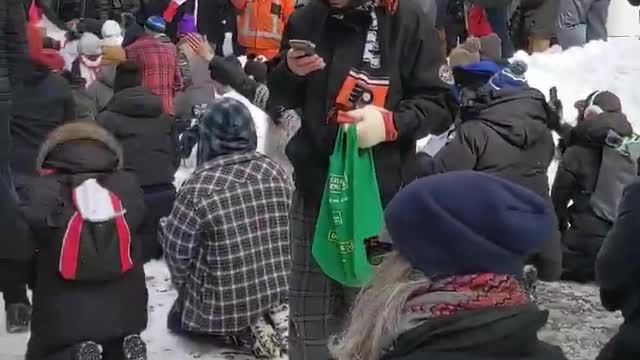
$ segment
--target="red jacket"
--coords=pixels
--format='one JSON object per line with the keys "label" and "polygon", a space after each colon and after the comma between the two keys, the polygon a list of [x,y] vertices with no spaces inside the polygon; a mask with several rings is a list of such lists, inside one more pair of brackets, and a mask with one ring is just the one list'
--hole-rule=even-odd
{"label": "red jacket", "polygon": [[484,10],[481,6],[475,5],[471,5],[468,15],[468,29],[469,35],[476,37],[481,37],[489,35],[494,32],[493,31],[488,21],[486,14]]}

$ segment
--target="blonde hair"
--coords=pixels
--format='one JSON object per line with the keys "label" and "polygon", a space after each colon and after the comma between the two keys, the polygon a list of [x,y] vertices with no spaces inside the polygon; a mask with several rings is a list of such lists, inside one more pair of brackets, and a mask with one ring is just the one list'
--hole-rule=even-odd
{"label": "blonde hair", "polygon": [[431,286],[431,281],[422,274],[413,269],[410,263],[396,252],[389,253],[380,265],[376,267],[376,272],[370,284],[364,288],[358,296],[353,307],[347,329],[341,334],[332,338],[329,343],[329,348],[333,357],[338,360],[379,360],[388,349],[392,346],[393,342],[400,334],[399,324],[402,318],[404,306],[409,298],[416,290]]}

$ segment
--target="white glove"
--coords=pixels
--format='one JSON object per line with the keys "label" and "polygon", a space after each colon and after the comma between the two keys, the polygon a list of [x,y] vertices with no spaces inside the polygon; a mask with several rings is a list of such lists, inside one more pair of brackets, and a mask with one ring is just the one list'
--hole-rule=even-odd
{"label": "white glove", "polygon": [[371,105],[346,113],[355,120],[359,147],[365,149],[375,146],[383,142],[396,140],[397,136],[397,132],[393,123],[393,117],[392,113],[384,109]]}

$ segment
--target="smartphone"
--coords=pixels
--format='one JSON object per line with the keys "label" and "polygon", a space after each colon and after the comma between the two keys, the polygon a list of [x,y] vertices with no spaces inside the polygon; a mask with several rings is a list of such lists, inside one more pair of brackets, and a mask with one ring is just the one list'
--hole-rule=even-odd
{"label": "smartphone", "polygon": [[310,56],[315,55],[315,50],[316,46],[313,42],[306,40],[296,40],[294,39],[289,41],[289,45],[292,49],[302,51],[304,52],[305,56]]}
{"label": "smartphone", "polygon": [[558,95],[557,86],[556,88],[555,86],[551,88],[549,92],[550,96],[550,102],[554,103],[555,102],[558,100]]}

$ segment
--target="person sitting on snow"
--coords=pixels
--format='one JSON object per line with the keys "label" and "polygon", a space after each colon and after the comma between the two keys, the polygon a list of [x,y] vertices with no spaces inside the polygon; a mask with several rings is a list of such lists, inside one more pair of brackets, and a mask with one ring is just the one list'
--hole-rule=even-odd
{"label": "person sitting on snow", "polygon": [[147,89],[141,86],[139,68],[134,62],[123,62],[117,69],[114,84],[114,95],[104,111],[97,117],[97,122],[112,133],[115,138],[122,144],[125,159],[124,170],[134,172],[145,195],[146,211],[145,218],[137,233],[143,244],[143,258],[145,262],[162,257],[162,249],[158,241],[158,226],[160,219],[170,213],[175,198],[174,175],[180,163],[174,119],[163,112],[161,98],[153,94]]}
{"label": "person sitting on snow", "polygon": [[603,241],[615,221],[616,209],[621,198],[623,189],[637,177],[637,154],[622,155],[615,150],[622,139],[631,136],[633,132],[632,126],[623,113],[620,100],[615,94],[607,91],[597,91],[575,104],[579,111],[577,124],[563,140],[564,148],[553,185],[551,195],[558,218],[560,230],[563,234],[564,253],[562,278],[569,281],[590,282],[595,280],[595,260]]}
{"label": "person sitting on snow", "polygon": [[161,222],[160,234],[172,280],[179,295],[169,315],[168,326],[171,331],[187,335],[210,335],[210,339],[246,345],[259,357],[274,358],[286,351],[288,334],[287,277],[290,269],[289,252],[289,212],[292,190],[292,185],[285,172],[271,159],[256,152],[257,137],[252,117],[247,107],[234,98],[222,97],[212,102],[200,126],[197,167],[192,176],[182,185],[170,216]]}
{"label": "person sitting on snow", "polygon": [[517,280],[525,259],[536,251],[549,239],[554,228],[555,217],[541,197],[523,187],[491,175],[470,171],[461,171],[438,175],[413,182],[398,193],[385,209],[386,241],[393,243],[394,251],[386,255],[383,261],[375,270],[374,277],[357,298],[345,331],[329,343],[334,360],[460,359],[566,360],[561,349],[541,341],[536,334],[546,325],[549,314],[531,302]]}
{"label": "person sitting on snow", "polygon": [[[545,97],[541,92],[528,86],[525,76],[527,65],[517,60],[502,70],[494,63],[485,61],[454,68],[454,76],[457,85],[460,108],[455,130],[450,133],[443,148],[432,157],[424,153],[418,153],[418,176],[422,177],[440,173],[461,170],[473,170],[492,174],[514,182],[533,191],[546,200],[550,208],[549,184],[547,171],[554,157],[554,143],[551,129],[556,127],[551,120],[556,118],[547,104]],[[561,258],[560,235],[558,231],[545,244],[544,249],[531,260],[537,266],[541,279],[548,281],[558,280],[561,272]]]}
{"label": "person sitting on snow", "polygon": [[38,250],[35,269],[36,277],[33,293],[33,308],[30,339],[25,360],[124,360],[146,360],[146,348],[139,335],[147,327],[147,292],[143,264],[140,258],[141,244],[132,236],[144,218],[144,198],[134,174],[123,171],[123,151],[115,138],[100,126],[89,122],[74,122],[62,126],[53,131],[41,146],[35,165],[40,177],[35,178],[26,197],[22,199],[21,208],[33,234],[33,240]]}

